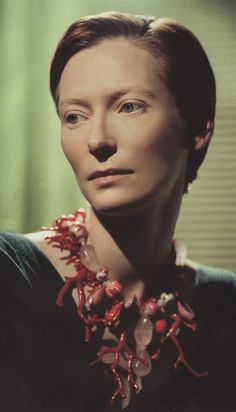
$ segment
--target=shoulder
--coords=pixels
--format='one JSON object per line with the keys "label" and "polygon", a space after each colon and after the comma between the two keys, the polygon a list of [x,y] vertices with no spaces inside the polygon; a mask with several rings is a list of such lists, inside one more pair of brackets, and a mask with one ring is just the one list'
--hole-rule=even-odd
{"label": "shoulder", "polygon": [[26,251],[24,252],[31,250],[33,245],[29,242],[25,236],[19,233],[11,231],[0,231],[0,245],[1,251],[9,252],[10,253],[13,249],[17,250]]}
{"label": "shoulder", "polygon": [[196,284],[199,285],[206,283],[224,283],[232,286],[236,288],[236,273],[223,269],[209,266],[197,263],[195,267],[196,267]]}
{"label": "shoulder", "polygon": [[0,232],[0,280],[2,284],[9,286],[15,284],[15,287],[23,285],[27,285],[32,290],[38,282],[40,273],[48,270],[50,263],[46,256],[42,252],[36,243],[32,242],[28,237],[16,232],[8,232]]}
{"label": "shoulder", "polygon": [[228,400],[235,399],[235,389],[236,353],[235,354],[236,336],[236,274],[230,271],[197,263],[197,273],[196,285],[193,291],[191,305],[196,315],[199,333],[202,339],[202,349],[200,344],[199,349],[205,351],[206,361],[208,365],[209,378],[216,398],[226,399],[228,393]]}
{"label": "shoulder", "polygon": [[48,244],[46,237],[52,235],[52,231],[42,231],[38,232],[23,235],[15,232],[0,232],[0,275],[7,272],[8,274],[10,270],[21,273],[22,277],[30,283],[30,278],[34,281],[40,274],[52,271],[58,275],[56,276],[63,278],[66,276],[72,276],[76,273],[73,265],[67,266],[65,262],[62,258],[69,253],[66,251],[62,252],[62,251]]}
{"label": "shoulder", "polygon": [[213,302],[222,301],[224,300],[226,306],[230,301],[236,311],[236,274],[228,270],[196,263],[195,266],[195,271],[196,275],[195,282],[195,290],[197,294],[200,293],[209,303],[211,299]]}
{"label": "shoulder", "polygon": [[[224,319],[224,324],[230,321],[235,322],[236,316],[236,274],[233,272],[219,268],[209,266],[197,263],[195,264],[196,276],[195,286],[192,292],[193,305],[201,317],[205,319],[209,316],[213,316],[216,320],[217,323],[219,319]],[[236,330],[234,324],[234,329]]]}
{"label": "shoulder", "polygon": [[68,255],[68,251],[62,251],[59,249],[54,247],[47,242],[47,237],[51,236],[56,232],[50,231],[40,231],[38,232],[30,233],[25,235],[25,238],[34,244],[41,252],[50,262],[62,278],[66,276],[72,276],[76,274],[75,268],[72,266],[68,267],[68,266],[63,259],[64,256]]}
{"label": "shoulder", "polygon": [[21,266],[22,266],[24,261],[31,263],[37,264],[38,255],[40,250],[29,240],[23,235],[19,233],[7,231],[5,232],[0,232],[0,256],[1,268],[6,262]]}

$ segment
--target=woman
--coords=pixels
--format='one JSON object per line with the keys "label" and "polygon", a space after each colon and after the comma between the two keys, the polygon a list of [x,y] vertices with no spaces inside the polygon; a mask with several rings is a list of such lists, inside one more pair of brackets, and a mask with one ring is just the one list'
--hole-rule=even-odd
{"label": "woman", "polygon": [[105,13],[97,16],[84,18],[72,24],[59,43],[51,65],[51,91],[61,123],[62,147],[71,164],[80,188],[91,206],[90,212],[80,210],[71,215],[58,218],[48,230],[24,236],[3,232],[1,241],[2,281],[2,362],[1,402],[4,411],[71,411],[114,411],[123,409],[130,411],[232,411],[236,408],[235,389],[236,358],[233,351],[236,343],[235,322],[235,274],[203,266],[186,259],[185,248],[172,240],[183,194],[197,175],[197,170],[204,158],[213,132],[215,109],[215,79],[207,57],[196,37],[179,23],[166,19],[156,20],[117,13]]}

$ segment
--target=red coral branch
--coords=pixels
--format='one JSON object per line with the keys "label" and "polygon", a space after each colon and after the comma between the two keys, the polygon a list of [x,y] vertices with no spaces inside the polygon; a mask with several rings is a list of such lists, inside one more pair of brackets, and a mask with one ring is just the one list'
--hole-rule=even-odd
{"label": "red coral branch", "polygon": [[129,347],[126,342],[126,335],[124,331],[120,336],[119,340],[116,346],[112,348],[105,348],[100,350],[97,354],[98,358],[94,361],[89,364],[93,365],[100,362],[103,362],[103,357],[107,354],[114,354],[114,359],[110,366],[114,379],[116,385],[116,389],[111,399],[111,402],[114,403],[115,399],[119,396],[125,398],[126,396],[122,382],[121,375],[118,373],[117,368],[120,362],[120,357],[122,353],[128,355],[127,366],[127,375],[128,373],[127,379],[134,387],[137,392],[139,389],[134,377],[132,369],[133,363],[136,359],[146,365],[146,361],[142,358],[134,353]]}
{"label": "red coral branch", "polygon": [[169,338],[172,340],[176,347],[178,351],[178,357],[174,365],[176,369],[181,362],[196,378],[204,377],[208,376],[208,372],[198,372],[192,368],[190,366],[186,360],[185,357],[183,349],[176,337],[176,333],[181,323],[183,323],[188,327],[189,327],[194,330],[196,330],[196,324],[191,324],[184,321],[181,318],[178,314],[173,314],[172,313],[171,318],[173,321],[172,325],[169,330],[167,334],[162,338],[161,343],[163,343]]}
{"label": "red coral branch", "polygon": [[84,310],[86,301],[83,283],[84,279],[90,274],[90,271],[81,265],[80,269],[76,275],[72,277],[67,277],[65,278],[65,282],[61,290],[59,291],[56,302],[57,304],[58,305],[62,307],[64,305],[63,301],[65,293],[67,292],[71,285],[75,285],[77,290],[79,303],[78,302],[77,312],[81,319],[84,321],[85,325],[85,341],[88,342],[89,340],[89,332],[90,320],[84,314]]}

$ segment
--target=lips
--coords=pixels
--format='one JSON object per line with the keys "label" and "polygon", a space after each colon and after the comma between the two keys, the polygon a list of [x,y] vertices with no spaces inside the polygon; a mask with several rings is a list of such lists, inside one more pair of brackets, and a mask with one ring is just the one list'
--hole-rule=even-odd
{"label": "lips", "polygon": [[133,170],[129,169],[106,169],[108,170],[101,171],[97,171],[91,174],[88,178],[90,181],[101,177],[108,176],[121,175],[125,175],[133,173]]}

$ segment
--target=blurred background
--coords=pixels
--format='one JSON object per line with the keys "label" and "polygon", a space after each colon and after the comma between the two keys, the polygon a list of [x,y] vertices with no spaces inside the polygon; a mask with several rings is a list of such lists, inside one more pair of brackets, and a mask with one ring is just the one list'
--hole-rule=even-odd
{"label": "blurred background", "polygon": [[178,19],[193,31],[201,41],[210,59],[216,76],[218,101],[215,134],[205,162],[199,172],[199,176],[188,195],[184,197],[182,211],[176,231],[176,238],[188,245],[189,257],[204,263],[236,271],[236,143],[235,139],[236,123],[236,62],[235,43],[236,27],[235,23],[236,9],[236,2],[231,0],[76,0],[0,0],[0,45],[1,49],[0,78],[0,221],[0,228],[14,230],[22,232],[35,231],[42,225],[49,225],[52,220],[62,213],[69,213],[80,207],[86,207],[86,203],[78,191],[73,174],[61,151],[59,122],[48,90],[48,76],[50,61],[57,42],[64,31],[72,22],[82,16],[111,10]]}

